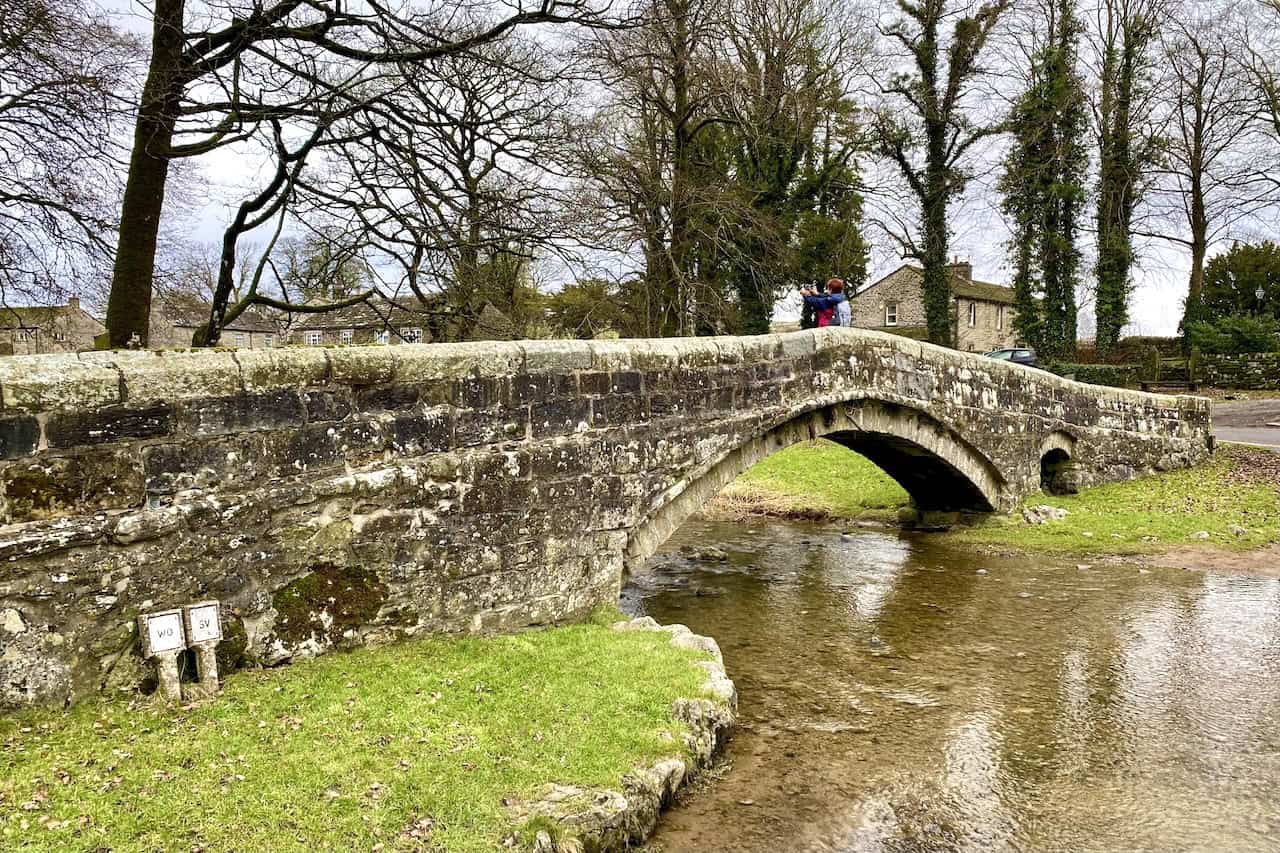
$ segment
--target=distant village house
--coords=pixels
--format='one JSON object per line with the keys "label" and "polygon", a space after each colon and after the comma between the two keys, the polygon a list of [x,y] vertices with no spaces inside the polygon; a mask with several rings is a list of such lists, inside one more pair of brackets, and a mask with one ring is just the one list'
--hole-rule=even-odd
{"label": "distant village house", "polygon": [[70,297],[66,305],[44,306],[0,306],[0,355],[17,355],[64,352],[71,353],[93,349],[95,337],[105,332],[105,326],[82,308],[78,297]]}
{"label": "distant village house", "polygon": [[[953,308],[953,344],[957,349],[973,352],[984,352],[1021,345],[1013,329],[1014,297],[1012,288],[988,282],[974,280],[970,263],[957,261],[947,266],[951,281]],[[923,296],[923,270],[907,263],[850,297],[852,326],[895,333],[919,339],[927,339],[927,324]]]}

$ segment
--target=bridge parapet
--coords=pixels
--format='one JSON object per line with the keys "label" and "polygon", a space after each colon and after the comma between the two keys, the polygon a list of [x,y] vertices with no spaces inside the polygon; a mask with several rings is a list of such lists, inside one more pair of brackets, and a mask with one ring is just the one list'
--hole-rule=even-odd
{"label": "bridge parapet", "polygon": [[869,331],[828,329],[776,336],[622,341],[556,341],[234,351],[102,353],[0,359],[0,636],[0,707],[65,700],[139,679],[132,624],[136,612],[211,597],[224,602],[227,666],[246,660],[272,663],[346,644],[431,631],[491,631],[574,618],[615,599],[626,563],[641,559],[710,494],[756,460],[795,440],[825,434],[868,455],[906,486],[922,509],[1005,510],[1040,485],[1047,451],[1070,459],[1077,481],[1099,482],[1193,464],[1207,455],[1208,402],[1081,385],[1049,374]]}

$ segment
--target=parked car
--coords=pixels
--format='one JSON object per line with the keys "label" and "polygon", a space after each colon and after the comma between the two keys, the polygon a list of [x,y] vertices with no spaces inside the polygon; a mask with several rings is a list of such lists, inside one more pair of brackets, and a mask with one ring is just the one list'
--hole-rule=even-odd
{"label": "parked car", "polygon": [[1009,348],[992,351],[984,354],[988,357],[1001,360],[1009,361],[1013,363],[1033,367],[1038,367],[1035,351],[1027,348]]}

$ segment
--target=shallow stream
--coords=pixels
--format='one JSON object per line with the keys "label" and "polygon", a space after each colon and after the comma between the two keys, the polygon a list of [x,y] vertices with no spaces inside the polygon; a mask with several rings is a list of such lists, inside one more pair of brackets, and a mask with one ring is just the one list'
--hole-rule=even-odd
{"label": "shallow stream", "polygon": [[650,849],[667,853],[866,851],[905,853],[929,851],[1280,851],[1280,581],[1270,578],[1079,563],[1071,559],[980,556],[933,537],[785,522],[742,525],[694,521],[679,530],[667,549],[719,547],[728,560],[692,559],[674,552],[657,557],[623,591],[623,608],[716,637],[740,692],[741,724],[727,751],[721,777],[689,793],[666,817]]}

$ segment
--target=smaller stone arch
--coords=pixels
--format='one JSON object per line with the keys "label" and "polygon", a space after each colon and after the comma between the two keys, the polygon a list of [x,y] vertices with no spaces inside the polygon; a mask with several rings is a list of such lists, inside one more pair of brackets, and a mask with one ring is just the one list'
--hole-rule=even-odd
{"label": "smaller stone arch", "polygon": [[1076,494],[1081,486],[1081,469],[1077,459],[1077,439],[1069,433],[1060,430],[1052,433],[1043,440],[1040,449],[1040,479],[1041,491],[1049,495],[1059,495]]}

